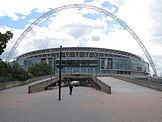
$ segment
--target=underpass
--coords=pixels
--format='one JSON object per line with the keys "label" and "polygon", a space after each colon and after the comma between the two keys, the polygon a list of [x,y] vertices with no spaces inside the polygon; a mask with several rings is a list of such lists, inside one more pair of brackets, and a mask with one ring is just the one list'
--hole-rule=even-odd
{"label": "underpass", "polygon": [[79,86],[81,86],[92,87],[107,93],[110,94],[111,94],[111,87],[95,77],[90,75],[80,74],[75,75],[71,74],[66,74],[62,75],[60,79],[62,80],[60,81],[58,77],[53,78],[53,79],[42,82],[41,82],[34,84],[28,86],[28,93],[33,93],[43,91],[54,88],[54,87],[58,86],[59,82],[61,82],[61,85],[64,86],[68,86],[68,84],[74,80],[78,81],[79,82]]}

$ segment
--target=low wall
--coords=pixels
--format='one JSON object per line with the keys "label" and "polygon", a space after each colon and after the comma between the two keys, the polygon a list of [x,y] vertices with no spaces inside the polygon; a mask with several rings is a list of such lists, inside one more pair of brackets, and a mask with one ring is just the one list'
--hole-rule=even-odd
{"label": "low wall", "polygon": [[15,81],[3,83],[0,83],[0,90],[3,90],[8,88],[12,88],[13,87],[22,85],[30,83],[36,81],[40,80],[51,77],[50,75],[46,76],[36,77],[26,80],[27,81]]}
{"label": "low wall", "polygon": [[109,94],[111,94],[111,87],[100,80],[95,77],[91,77],[100,87],[102,89],[100,90]]}
{"label": "low wall", "polygon": [[135,78],[128,76],[130,77],[118,75],[112,75],[110,76],[124,81],[125,81],[133,83],[139,85],[150,88],[157,90],[162,91],[162,84],[155,83],[147,81],[135,79]]}
{"label": "low wall", "polygon": [[39,83],[34,84],[30,86],[28,86],[28,93],[33,93],[43,91],[46,89],[44,88],[58,81],[59,80],[58,77],[56,78],[52,78],[52,81],[51,79],[43,81]]}

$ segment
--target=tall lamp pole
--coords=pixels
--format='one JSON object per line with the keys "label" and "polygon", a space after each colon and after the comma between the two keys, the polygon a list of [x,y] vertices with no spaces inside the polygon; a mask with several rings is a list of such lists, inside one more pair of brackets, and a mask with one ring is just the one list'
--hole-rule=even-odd
{"label": "tall lamp pole", "polygon": [[59,96],[58,100],[61,100],[61,75],[62,63],[61,65],[62,59],[62,46],[60,46],[60,54],[59,67],[59,83],[58,81],[59,89]]}

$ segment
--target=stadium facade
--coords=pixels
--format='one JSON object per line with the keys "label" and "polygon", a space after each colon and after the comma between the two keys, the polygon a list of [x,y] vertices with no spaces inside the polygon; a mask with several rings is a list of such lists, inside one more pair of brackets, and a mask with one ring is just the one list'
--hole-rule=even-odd
{"label": "stadium facade", "polygon": [[[140,57],[134,54],[127,52],[117,50],[101,48],[83,47],[66,47],[62,48],[62,64],[63,66],[62,73],[69,74],[90,74],[94,75],[98,74],[102,75],[111,74],[117,74],[138,75],[149,75],[149,64],[146,62]],[[18,63],[25,69],[27,70],[32,64],[45,62],[51,65],[55,73],[58,73],[59,69],[58,70],[60,52],[60,48],[51,48],[49,49],[37,50],[23,54],[18,57],[17,58]]]}

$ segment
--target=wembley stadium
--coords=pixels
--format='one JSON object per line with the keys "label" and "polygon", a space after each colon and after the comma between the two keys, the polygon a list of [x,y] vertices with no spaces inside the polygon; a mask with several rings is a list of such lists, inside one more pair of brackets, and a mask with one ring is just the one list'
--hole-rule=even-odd
{"label": "wembley stadium", "polygon": [[[116,74],[137,75],[149,75],[149,64],[142,59],[141,57],[131,53],[123,51],[110,49],[101,48],[83,47],[63,47],[61,53],[62,51],[62,64],[63,68],[62,69],[62,73],[69,74],[84,74],[99,75]],[[26,53],[19,56],[16,59],[21,66],[25,69],[27,70],[32,64],[45,62],[51,65],[55,73],[59,73],[59,68],[58,68],[60,56],[60,48],[52,48],[48,49],[38,50]]]}

